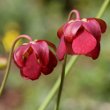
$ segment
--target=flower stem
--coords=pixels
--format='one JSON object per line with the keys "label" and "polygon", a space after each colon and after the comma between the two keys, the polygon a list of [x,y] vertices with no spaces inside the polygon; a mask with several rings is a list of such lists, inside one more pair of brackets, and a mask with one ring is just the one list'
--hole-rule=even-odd
{"label": "flower stem", "polygon": [[13,57],[13,51],[16,44],[18,40],[22,39],[20,38],[25,38],[29,40],[29,41],[33,41],[32,40],[29,36],[25,35],[21,35],[17,37],[14,42],[11,49],[9,56],[7,65],[4,77],[2,83],[0,87],[0,96],[1,96],[4,88],[6,84],[6,82],[8,78],[9,72],[11,65],[12,55]]}
{"label": "flower stem", "polygon": [[80,15],[78,11],[74,9],[69,13],[68,17],[68,21],[72,19],[73,14],[76,14],[76,20],[80,20]]}
{"label": "flower stem", "polygon": [[[62,92],[64,82],[65,74],[65,70],[67,58],[67,54],[66,53],[64,60],[63,66],[62,69],[61,80],[58,93],[56,106],[56,110],[59,110],[60,103]],[[78,11],[76,10],[72,10],[69,14],[67,21],[69,21],[72,17],[72,16],[75,12],[76,16],[76,19],[79,20],[80,19],[80,15]]]}
{"label": "flower stem", "polygon": [[59,107],[62,93],[63,86],[64,82],[65,72],[66,63],[67,59],[67,54],[64,59],[64,61],[62,69],[61,80],[58,94],[57,99],[56,110],[59,110]]}

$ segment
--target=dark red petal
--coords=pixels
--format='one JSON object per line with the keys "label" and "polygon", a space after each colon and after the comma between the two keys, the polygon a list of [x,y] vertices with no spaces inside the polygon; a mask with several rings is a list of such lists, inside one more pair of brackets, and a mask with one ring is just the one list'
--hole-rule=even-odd
{"label": "dark red petal", "polygon": [[95,36],[93,36],[88,32],[85,30],[83,31],[81,32],[83,33],[81,33],[74,39],[72,44],[72,48],[75,54],[87,54],[87,53],[92,51],[95,47],[97,43],[95,38],[93,37]]}
{"label": "dark red petal", "polygon": [[87,22],[83,22],[83,24],[84,28],[94,36],[97,40],[98,41],[100,41],[101,35],[101,31],[99,23],[94,19],[89,18],[87,19],[88,21]]}
{"label": "dark red petal", "polygon": [[26,44],[28,45],[22,45],[15,50],[14,54],[13,58],[14,56],[14,60],[17,65],[17,66],[22,67],[24,64],[23,56],[28,50],[30,46],[30,44]]}
{"label": "dark red petal", "polygon": [[69,54],[74,54],[72,47],[72,43],[68,42],[65,41],[65,43],[68,55]]}
{"label": "dark red petal", "polygon": [[50,51],[49,52],[49,62],[47,66],[42,66],[41,71],[43,73],[46,75],[52,72],[54,68],[57,64],[57,60],[54,54]]}
{"label": "dark red petal", "polygon": [[70,21],[65,25],[64,29],[64,33],[65,39],[69,42],[71,42],[72,41],[74,36],[75,36],[82,24],[82,22],[81,21],[77,21],[73,22],[72,20]]}
{"label": "dark red petal", "polygon": [[94,19],[99,23],[101,30],[102,34],[103,33],[106,31],[107,26],[104,20],[97,18]]}
{"label": "dark red petal", "polygon": [[40,63],[44,65],[47,65],[49,60],[49,49],[47,43],[44,41],[42,40],[38,41],[40,40],[37,41],[33,43],[31,44],[33,45],[31,45],[34,51],[37,55],[38,58],[39,56]]}
{"label": "dark red petal", "polygon": [[93,58],[91,59],[95,59],[93,60],[97,59],[100,53],[100,43],[97,43],[97,45],[94,50],[89,53],[88,53],[85,55]]}
{"label": "dark red petal", "polygon": [[66,47],[64,40],[64,37],[62,37],[60,41],[59,45],[57,49],[57,52],[56,53],[59,60],[63,60],[66,53],[67,52]]}
{"label": "dark red petal", "polygon": [[[38,42],[43,41],[45,41],[50,47],[54,49],[54,51],[56,51],[56,47],[52,42],[45,40],[38,40]],[[36,40],[36,42],[37,42],[37,41]]]}
{"label": "dark red petal", "polygon": [[30,55],[29,55],[24,67],[21,68],[21,75],[27,78],[28,79],[34,80],[39,78],[40,74],[41,74],[40,69],[41,71],[41,67],[36,58],[36,56],[34,52]]}
{"label": "dark red petal", "polygon": [[63,29],[65,25],[64,23],[58,30],[57,33],[57,35],[60,39],[62,37],[63,33]]}

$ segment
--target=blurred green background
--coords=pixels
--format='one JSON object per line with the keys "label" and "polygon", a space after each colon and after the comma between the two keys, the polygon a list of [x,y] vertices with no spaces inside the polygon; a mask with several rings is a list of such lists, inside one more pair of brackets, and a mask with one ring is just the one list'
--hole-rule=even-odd
{"label": "blurred green background", "polygon": [[[58,29],[66,20],[69,12],[74,8],[80,11],[82,17],[95,17],[99,11],[100,8],[104,0],[0,0],[0,57],[7,57],[9,53],[10,46],[17,35],[22,34],[27,34],[33,37],[33,39],[47,39],[53,42],[57,45],[59,43],[59,39],[57,37],[56,33]],[[110,14],[109,16],[110,10],[110,3],[109,5],[101,18],[107,22],[108,27],[106,33],[103,35],[101,43],[101,50],[100,57],[95,61],[88,57],[82,56],[80,57],[68,76],[65,78],[65,82],[62,97],[60,110],[110,110],[110,30]],[[62,62],[60,62],[51,74],[47,76],[42,75],[38,80],[34,81],[26,80],[21,77],[18,69],[12,62],[12,66],[7,84],[3,93],[2,97],[0,97],[0,110],[37,110],[42,103],[52,87],[61,72]],[[55,96],[49,105],[45,110],[53,110],[56,102],[56,98]],[[4,68],[0,72],[0,81],[1,83],[4,73]],[[21,43],[20,41],[18,45]]]}

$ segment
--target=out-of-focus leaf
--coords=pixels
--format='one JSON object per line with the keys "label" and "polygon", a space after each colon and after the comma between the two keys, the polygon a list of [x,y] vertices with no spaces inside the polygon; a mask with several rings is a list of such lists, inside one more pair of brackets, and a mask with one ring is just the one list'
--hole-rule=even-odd
{"label": "out-of-focus leaf", "polygon": [[7,59],[4,57],[0,57],[0,70],[5,68],[7,64]]}
{"label": "out-of-focus leaf", "polygon": [[[8,52],[9,52],[11,48],[14,41],[18,35],[20,35],[19,29],[19,25],[16,23],[10,23],[6,25],[6,27],[4,35],[2,41],[4,47],[7,53]],[[20,43],[20,41],[18,41],[17,45],[21,44]]]}
{"label": "out-of-focus leaf", "polygon": [[[9,52],[11,48],[14,41],[19,34],[20,33],[15,30],[9,30],[11,31],[7,31],[4,36],[2,40],[4,48],[5,48],[6,52]],[[18,41],[17,45],[19,45],[20,42]]]}

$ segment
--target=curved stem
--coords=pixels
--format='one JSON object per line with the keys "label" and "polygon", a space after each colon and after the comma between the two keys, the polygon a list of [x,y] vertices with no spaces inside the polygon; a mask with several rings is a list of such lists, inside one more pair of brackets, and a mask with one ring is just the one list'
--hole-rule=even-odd
{"label": "curved stem", "polygon": [[[56,93],[59,87],[60,83],[60,76],[55,83],[47,96],[44,101],[45,102],[42,102],[41,106],[36,110],[45,110],[47,106],[52,99]],[[75,56],[71,58],[66,67],[65,72],[65,76],[68,75],[69,72],[72,67],[75,63],[78,57],[79,56]],[[103,14],[108,5],[108,4],[110,0],[105,0],[102,4],[102,5],[97,15],[97,17],[99,17],[100,18]],[[70,19],[72,18],[70,17],[69,17]],[[105,4],[106,4],[106,5],[105,6]],[[102,9],[103,9],[103,10],[102,11]],[[99,15],[99,13],[100,13],[100,14]]]}
{"label": "curved stem", "polygon": [[11,65],[11,60],[13,55],[13,51],[16,44],[19,39],[24,38],[29,39],[27,40],[32,41],[32,39],[27,35],[22,35],[18,36],[15,40],[13,44],[9,55],[8,62],[5,73],[2,83],[0,87],[0,97],[2,93],[6,83],[9,73],[9,72]]}
{"label": "curved stem", "polygon": [[[56,110],[59,110],[60,103],[62,92],[64,82],[65,74],[65,70],[67,57],[67,54],[66,54],[64,59],[64,63],[62,69],[61,80],[59,89],[57,99]],[[80,20],[80,15],[78,11],[76,10],[72,10],[69,14],[69,16],[67,20],[67,21],[71,20],[71,18],[74,12],[76,15],[76,19],[79,20]]]}
{"label": "curved stem", "polygon": [[[65,75],[65,71],[67,58],[67,54],[66,53],[64,60],[63,66],[62,69],[61,80],[59,89],[57,99],[56,110],[59,110],[60,103],[62,92],[64,81]],[[72,10],[69,14],[69,16],[67,20],[67,21],[71,20],[71,18],[74,12],[76,15],[76,19],[79,20],[80,19],[80,15],[78,11],[76,10]]]}
{"label": "curved stem", "polygon": [[68,16],[68,21],[72,19],[73,14],[76,14],[76,20],[80,20],[80,15],[78,11],[74,9],[74,10],[71,11]]}
{"label": "curved stem", "polygon": [[62,69],[61,80],[58,94],[57,99],[56,110],[59,110],[59,107],[62,93],[63,86],[64,82],[65,72],[66,63],[67,59],[67,54],[64,59],[64,61]]}

